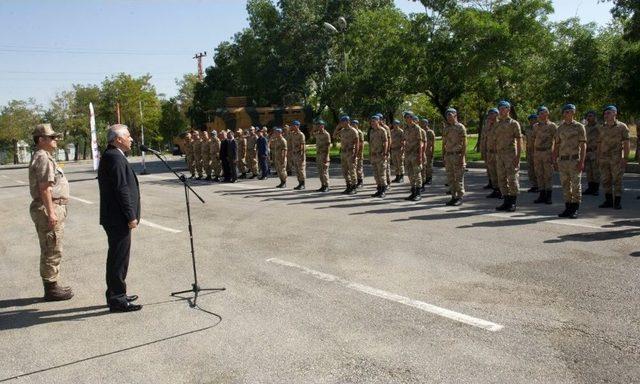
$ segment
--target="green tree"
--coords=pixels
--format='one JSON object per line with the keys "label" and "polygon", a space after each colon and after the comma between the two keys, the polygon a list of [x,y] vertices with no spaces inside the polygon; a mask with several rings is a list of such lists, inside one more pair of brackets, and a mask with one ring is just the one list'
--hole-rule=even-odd
{"label": "green tree", "polygon": [[14,165],[18,163],[18,144],[20,140],[24,140],[28,143],[32,143],[31,135],[35,125],[41,122],[42,116],[41,107],[35,103],[34,99],[25,100],[12,100],[0,109],[0,143],[11,145]]}
{"label": "green tree", "polygon": [[187,124],[181,111],[181,106],[177,99],[178,98],[172,98],[167,101],[163,101],[161,105],[161,117],[159,123],[159,132],[164,142],[170,145],[172,138],[178,136],[179,134],[187,129]]}

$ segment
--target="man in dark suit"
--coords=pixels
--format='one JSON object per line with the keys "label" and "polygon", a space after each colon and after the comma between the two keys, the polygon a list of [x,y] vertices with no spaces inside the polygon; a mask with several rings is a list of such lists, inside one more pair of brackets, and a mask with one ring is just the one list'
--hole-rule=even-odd
{"label": "man in dark suit", "polygon": [[98,172],[98,180],[100,192],[100,223],[103,227],[108,237],[108,251],[106,267],[106,280],[107,284],[106,299],[111,312],[127,312],[140,310],[143,306],[132,303],[139,297],[135,295],[127,296],[125,282],[129,261],[131,241],[131,230],[136,228],[140,219],[140,198],[138,180],[125,156],[125,152],[130,151],[132,142],[128,129],[126,125],[117,124],[109,127],[107,135],[108,146],[101,157]]}
{"label": "man in dark suit", "polygon": [[233,131],[229,131],[227,134],[228,148],[227,155],[228,163],[229,161],[230,178],[229,182],[234,183],[237,181],[238,177],[237,173],[238,155],[238,146],[236,140],[235,140]]}

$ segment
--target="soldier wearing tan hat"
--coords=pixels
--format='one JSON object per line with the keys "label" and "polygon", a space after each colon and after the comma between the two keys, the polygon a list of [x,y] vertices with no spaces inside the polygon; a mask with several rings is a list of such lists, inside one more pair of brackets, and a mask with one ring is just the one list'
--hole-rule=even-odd
{"label": "soldier wearing tan hat", "polygon": [[33,133],[33,138],[37,149],[32,158],[29,168],[29,176],[30,192],[33,200],[30,206],[30,215],[35,225],[39,240],[40,248],[40,273],[44,287],[44,300],[49,301],[69,300],[74,296],[70,287],[63,287],[58,284],[60,266],[62,255],[62,241],[64,233],[64,224],[67,214],[67,204],[69,197],[69,184],[62,171],[56,162],[52,154],[57,148],[57,141],[62,135],[52,130],[51,124],[38,124]]}

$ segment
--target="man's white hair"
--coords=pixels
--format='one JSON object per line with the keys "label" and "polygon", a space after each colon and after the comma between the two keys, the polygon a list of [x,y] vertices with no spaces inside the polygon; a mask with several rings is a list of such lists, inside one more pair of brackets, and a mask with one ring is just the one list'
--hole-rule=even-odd
{"label": "man's white hair", "polygon": [[108,143],[112,143],[118,137],[123,137],[128,132],[128,128],[126,125],[122,124],[115,124],[108,127],[107,137],[107,141]]}

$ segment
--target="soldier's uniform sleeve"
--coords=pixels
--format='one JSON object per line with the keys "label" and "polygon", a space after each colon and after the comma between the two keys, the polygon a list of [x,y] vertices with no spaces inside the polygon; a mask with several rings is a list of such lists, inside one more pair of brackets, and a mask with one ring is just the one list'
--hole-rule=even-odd
{"label": "soldier's uniform sleeve", "polygon": [[630,141],[630,131],[627,125],[623,123],[620,123],[621,127],[621,141]]}
{"label": "soldier's uniform sleeve", "polygon": [[41,183],[48,182],[52,185],[55,181],[55,171],[53,162],[49,160],[47,156],[38,156],[34,162],[35,177],[38,185]]}
{"label": "soldier's uniform sleeve", "polygon": [[586,134],[586,130],[583,124],[578,124],[579,126],[579,143],[586,143],[587,139]]}
{"label": "soldier's uniform sleeve", "polygon": [[516,139],[522,138],[522,134],[520,125],[517,121],[513,121],[512,125],[513,133],[513,137]]}

